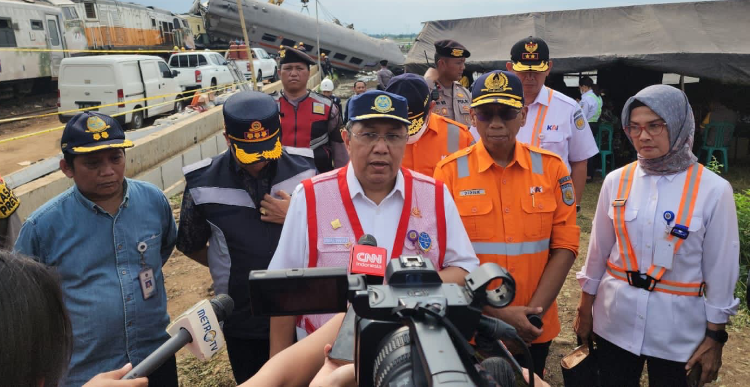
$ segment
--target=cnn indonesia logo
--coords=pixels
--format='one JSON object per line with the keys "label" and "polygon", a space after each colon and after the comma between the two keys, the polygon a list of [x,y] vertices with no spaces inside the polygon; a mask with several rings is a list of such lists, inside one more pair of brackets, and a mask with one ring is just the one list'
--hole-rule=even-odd
{"label": "cnn indonesia logo", "polygon": [[380,268],[383,263],[383,257],[382,255],[366,253],[358,253],[356,256],[358,262],[360,266],[376,268]]}

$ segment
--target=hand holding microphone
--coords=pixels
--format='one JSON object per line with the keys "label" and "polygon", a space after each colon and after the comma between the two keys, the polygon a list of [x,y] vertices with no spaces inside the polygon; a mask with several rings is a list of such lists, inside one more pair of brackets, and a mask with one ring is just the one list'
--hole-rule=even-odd
{"label": "hand holding microphone", "polygon": [[204,299],[189,309],[172,322],[166,330],[172,337],[128,373],[123,379],[131,379],[145,377],[151,374],[185,345],[201,361],[209,359],[224,346],[224,338],[219,323],[227,319],[234,307],[234,302],[228,295],[222,294],[208,301]]}

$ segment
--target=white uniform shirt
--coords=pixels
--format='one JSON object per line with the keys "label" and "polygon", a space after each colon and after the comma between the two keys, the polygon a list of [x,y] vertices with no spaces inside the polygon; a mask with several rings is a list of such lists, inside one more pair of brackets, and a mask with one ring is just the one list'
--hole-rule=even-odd
{"label": "white uniform shirt", "polygon": [[582,94],[580,104],[584,117],[587,121],[591,121],[591,120],[596,114],[599,108],[598,106],[599,104],[598,100],[596,96],[592,90],[590,90]]}
{"label": "white uniform shirt", "polygon": [[[570,162],[584,161],[598,153],[598,149],[591,130],[576,101],[558,91],[554,91],[550,102],[549,98],[550,89],[543,86],[535,101],[528,106],[528,112],[525,125],[519,131],[516,137],[519,142],[530,144],[537,119],[541,122],[543,116],[545,120],[541,124],[540,147],[559,155],[565,163],[569,171],[571,171]],[[540,107],[547,106],[549,101],[549,106],[545,116],[540,114]]]}
{"label": "white uniform shirt", "polygon": [[[704,338],[707,321],[718,324],[726,323],[730,315],[735,315],[739,302],[733,295],[739,271],[739,241],[736,211],[731,184],[705,168],[703,172],[692,218],[689,222],[689,235],[674,258],[672,267],[661,279],[677,282],[692,283],[704,281],[708,287],[704,297],[683,296],[659,292],[651,292],[631,286],[606,272],[606,263],[609,257],[617,265],[622,266],[612,218],[612,201],[616,195],[623,169],[621,168],[606,176],[603,184],[594,218],[586,263],[577,278],[584,292],[596,295],[593,309],[594,333],[632,353],[681,362],[686,362]],[[664,176],[649,176],[638,166],[634,175],[634,182],[625,207],[625,221],[641,274],[645,273],[653,262],[656,241],[665,239],[666,222],[663,217],[665,210],[677,213],[687,172]]]}
{"label": "white uniform shirt", "polygon": [[[379,247],[385,248],[389,259],[395,241],[397,226],[400,220],[404,199],[404,178],[399,170],[394,188],[379,205],[367,198],[350,164],[347,170],[347,181],[351,198],[365,234],[372,234],[376,239]],[[294,192],[283,228],[278,246],[268,269],[307,268],[309,257],[309,247],[306,200],[304,188],[300,184]],[[444,185],[444,201],[446,224],[446,251],[443,263],[444,267],[455,266],[470,272],[480,265],[452,197]]]}

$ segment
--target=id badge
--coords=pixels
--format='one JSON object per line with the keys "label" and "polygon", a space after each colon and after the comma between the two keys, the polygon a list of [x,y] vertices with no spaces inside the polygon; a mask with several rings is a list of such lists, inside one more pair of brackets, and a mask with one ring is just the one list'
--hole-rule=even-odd
{"label": "id badge", "polygon": [[139,272],[139,279],[144,300],[147,300],[155,295],[156,291],[155,280],[154,281],[153,269],[149,267],[146,267]]}
{"label": "id badge", "polygon": [[674,256],[674,244],[672,241],[668,241],[664,239],[658,239],[655,243],[653,262],[654,265],[665,268],[669,270],[672,269],[673,260]]}

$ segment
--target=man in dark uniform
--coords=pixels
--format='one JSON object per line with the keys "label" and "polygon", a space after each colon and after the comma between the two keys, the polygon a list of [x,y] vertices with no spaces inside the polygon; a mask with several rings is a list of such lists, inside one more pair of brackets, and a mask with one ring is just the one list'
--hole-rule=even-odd
{"label": "man in dark uniform", "polygon": [[22,225],[17,210],[20,202],[6,182],[0,176],[0,249],[11,250]]}
{"label": "man in dark uniform", "polygon": [[385,90],[394,74],[388,68],[388,60],[381,60],[379,63],[381,67],[377,74],[378,86],[378,90]]}
{"label": "man in dark uniform", "polygon": [[282,91],[277,92],[272,95],[278,104],[281,118],[282,136],[281,141],[282,145],[287,146],[313,149],[316,166],[319,172],[326,172],[331,170],[335,167],[343,167],[348,161],[348,156],[341,137],[340,130],[343,126],[338,108],[333,104],[331,100],[307,89],[307,85],[310,74],[309,66],[315,63],[308,55],[296,49],[283,46],[279,52],[280,62],[279,72],[283,87]]}
{"label": "man in dark uniform", "polygon": [[434,59],[438,76],[433,86],[440,92],[439,98],[433,111],[437,114],[460,123],[468,127],[472,125],[469,113],[471,101],[471,93],[458,82],[462,78],[465,67],[466,58],[470,57],[470,52],[461,44],[453,40],[443,40],[435,42],[435,54]]}
{"label": "man in dark uniform", "polygon": [[237,383],[241,383],[254,375],[267,360],[269,355],[269,331],[267,318],[253,317],[250,312],[248,278],[250,271],[266,269],[276,249],[292,191],[302,180],[312,177],[316,173],[310,148],[282,147],[280,139],[282,133],[277,105],[273,98],[260,92],[240,92],[227,100],[223,107],[226,140],[229,150],[215,157],[182,168],[186,178],[177,242],[178,249],[197,262],[209,267],[217,294],[228,293],[235,302],[234,312],[224,323],[224,332],[230,361]]}

